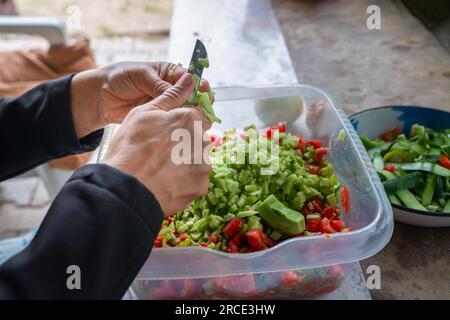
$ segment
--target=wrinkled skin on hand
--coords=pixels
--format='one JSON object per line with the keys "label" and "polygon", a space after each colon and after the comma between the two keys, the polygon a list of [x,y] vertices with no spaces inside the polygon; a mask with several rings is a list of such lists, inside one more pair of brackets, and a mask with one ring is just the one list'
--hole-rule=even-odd
{"label": "wrinkled skin on hand", "polygon": [[[181,76],[177,83],[146,104],[136,107],[128,113],[119,129],[112,140],[108,151],[104,158],[105,163],[135,177],[153,193],[160,204],[164,214],[169,215],[187,207],[189,203],[207,192],[208,188],[208,175],[211,168],[209,164],[175,164],[171,157],[172,150],[179,141],[172,141],[171,136],[174,130],[183,128],[189,131],[193,139],[194,121],[202,121],[203,132],[210,128],[210,124],[205,118],[200,108],[181,108],[186,102],[194,87],[194,82],[191,75],[187,74]],[[209,140],[202,143],[202,152],[210,145]],[[194,148],[191,148],[192,160],[194,156]],[[116,92],[123,89],[115,88]],[[191,146],[195,145],[190,140]]]}
{"label": "wrinkled skin on hand", "polygon": [[[71,87],[71,99],[75,130],[79,138],[84,136],[111,123],[121,123],[132,108],[155,99],[172,87],[187,71],[186,69],[167,62],[148,63],[138,62],[120,62],[101,68],[82,72],[74,76]],[[202,81],[200,90],[206,92],[210,90],[210,86],[206,81]]]}

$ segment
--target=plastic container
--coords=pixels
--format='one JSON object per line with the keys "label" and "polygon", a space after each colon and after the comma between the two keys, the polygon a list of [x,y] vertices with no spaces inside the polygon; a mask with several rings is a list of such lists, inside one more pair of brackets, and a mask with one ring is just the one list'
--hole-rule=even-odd
{"label": "plastic container", "polygon": [[[153,249],[150,257],[141,270],[133,286],[139,298],[266,298],[307,297],[331,291],[339,286],[345,275],[346,263],[361,260],[373,255],[383,248],[389,240],[393,231],[393,221],[392,210],[381,183],[363,146],[347,118],[328,95],[319,89],[304,85],[263,88],[228,87],[216,89],[216,114],[223,120],[221,125],[215,124],[211,130],[240,129],[251,123],[262,129],[279,121],[287,121],[287,131],[300,134],[307,139],[318,139],[329,148],[328,158],[341,182],[349,187],[351,198],[351,212],[343,217],[347,226],[354,228],[352,232],[320,236],[293,238],[282,242],[267,250],[246,254],[230,254],[202,247],[162,248]],[[115,128],[108,128],[100,152],[100,160],[109,144]],[[347,135],[344,141],[338,140],[338,133],[343,129]],[[251,295],[252,283],[248,274],[254,274],[253,281],[257,290]],[[288,270],[295,270],[297,277],[292,275]],[[289,286],[289,274],[293,283]]]}

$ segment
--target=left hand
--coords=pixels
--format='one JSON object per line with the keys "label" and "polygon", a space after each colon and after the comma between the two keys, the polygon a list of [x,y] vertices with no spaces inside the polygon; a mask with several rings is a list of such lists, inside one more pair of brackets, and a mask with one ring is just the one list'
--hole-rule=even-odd
{"label": "left hand", "polygon": [[[154,63],[132,62],[121,62],[102,68],[81,72],[73,77],[71,87],[71,101],[74,126],[79,139],[94,131],[101,128],[110,123],[120,123],[132,108],[150,101],[159,96],[173,86],[187,71],[186,69],[167,62]],[[206,92],[210,90],[210,86],[206,81],[202,81],[200,90]]]}

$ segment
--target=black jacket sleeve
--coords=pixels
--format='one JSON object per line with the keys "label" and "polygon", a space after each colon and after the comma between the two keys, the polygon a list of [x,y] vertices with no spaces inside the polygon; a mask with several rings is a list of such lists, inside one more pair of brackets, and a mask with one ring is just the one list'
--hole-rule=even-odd
{"label": "black jacket sleeve", "polygon": [[[159,204],[150,191],[136,179],[107,165],[97,164],[85,166],[76,171],[60,192],[51,206],[34,239],[27,248],[0,266],[0,299],[46,298],[61,299],[92,299],[101,298],[120,299],[149,255],[154,240],[161,226],[163,215]],[[50,159],[92,150],[99,144],[102,134],[101,129],[78,141],[74,130],[70,104],[70,87],[71,75],[36,87],[19,98],[0,100],[0,180],[16,175]],[[80,289],[77,289],[77,275],[80,276]]]}
{"label": "black jacket sleeve", "polygon": [[[161,226],[163,215],[157,200],[141,183],[134,178],[106,165],[96,164],[85,166],[76,171],[57,197],[53,203],[34,239],[26,249],[0,266],[0,298],[15,299],[29,298],[46,299],[120,299],[127,289],[150,254],[152,244]],[[76,283],[71,265],[80,270],[80,289],[71,289]]]}
{"label": "black jacket sleeve", "polygon": [[71,110],[70,84],[73,74],[59,79],[47,82],[34,88],[17,98],[5,98],[0,100],[0,181],[22,173],[38,165],[55,158],[94,150],[99,144],[103,134],[103,130],[98,130],[79,140],[75,132]]}

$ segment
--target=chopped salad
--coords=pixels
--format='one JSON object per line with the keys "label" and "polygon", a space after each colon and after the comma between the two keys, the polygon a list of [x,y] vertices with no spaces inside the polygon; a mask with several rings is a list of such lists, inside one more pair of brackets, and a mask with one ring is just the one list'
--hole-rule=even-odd
{"label": "chopped salad", "polygon": [[351,231],[345,225],[338,206],[341,199],[343,211],[348,212],[350,207],[349,189],[345,186],[341,187],[338,179],[333,173],[333,168],[326,159],[327,149],[317,140],[304,141],[302,137],[286,132],[286,123],[280,123],[276,126],[267,128],[260,134],[252,124],[239,133],[235,130],[227,132],[222,137],[211,135],[212,147],[210,153],[212,168],[209,178],[209,189],[207,194],[192,202],[188,208],[164,219],[162,228],[153,247],[201,246],[230,253],[246,253],[264,250],[288,238]]}

